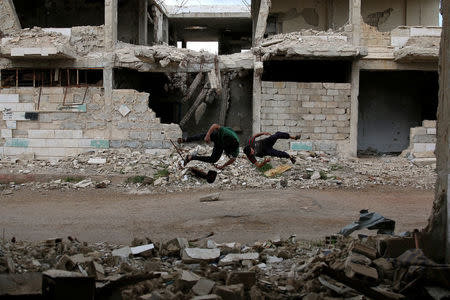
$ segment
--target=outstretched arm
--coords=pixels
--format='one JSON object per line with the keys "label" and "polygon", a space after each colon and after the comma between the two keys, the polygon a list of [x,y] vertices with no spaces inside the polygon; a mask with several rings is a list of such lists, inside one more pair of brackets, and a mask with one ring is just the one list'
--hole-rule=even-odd
{"label": "outstretched arm", "polygon": [[270,162],[270,158],[268,158],[264,159],[261,163],[256,162],[254,163],[256,167],[260,168],[264,166],[266,163]]}
{"label": "outstretched arm", "polygon": [[208,143],[211,141],[210,137],[212,133],[216,130],[221,128],[221,126],[215,123],[213,124],[212,124],[206,135],[204,139],[205,142]]}

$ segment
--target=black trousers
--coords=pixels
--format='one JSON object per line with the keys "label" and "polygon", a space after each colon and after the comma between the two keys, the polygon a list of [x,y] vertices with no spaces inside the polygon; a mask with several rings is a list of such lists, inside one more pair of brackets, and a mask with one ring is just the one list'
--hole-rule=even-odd
{"label": "black trousers", "polygon": [[[214,131],[210,136],[211,140],[214,144],[213,149],[211,156],[203,156],[193,155],[191,159],[192,160],[196,160],[205,162],[213,164],[217,162],[220,158],[224,150],[224,148],[218,145],[217,144],[218,135],[217,131]],[[207,134],[200,134],[189,137],[186,138],[186,142],[201,141],[203,141],[206,135]]]}
{"label": "black trousers", "polygon": [[283,132],[277,132],[267,138],[266,138],[261,141],[262,145],[261,157],[268,156],[270,156],[282,158],[290,158],[290,156],[287,152],[277,150],[273,148],[274,144],[276,143],[278,139],[289,139],[290,137],[291,136],[287,133]]}

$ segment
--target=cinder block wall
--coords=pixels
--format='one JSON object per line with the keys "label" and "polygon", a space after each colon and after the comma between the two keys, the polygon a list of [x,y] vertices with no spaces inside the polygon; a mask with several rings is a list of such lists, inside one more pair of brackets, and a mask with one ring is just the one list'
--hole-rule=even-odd
{"label": "cinder block wall", "polygon": [[436,158],[434,153],[436,146],[436,121],[432,120],[424,120],[421,127],[415,127],[410,129],[410,145],[409,149],[414,158]]}
{"label": "cinder block wall", "polygon": [[339,152],[340,144],[349,143],[350,129],[351,83],[320,83],[274,82],[262,81],[261,123],[262,131],[274,132],[281,131],[302,135],[300,142],[281,142],[283,149],[300,150],[318,150],[333,153]]}
{"label": "cinder block wall", "polygon": [[0,95],[0,111],[2,115],[0,122],[0,156],[15,156],[23,154],[33,154],[37,157],[47,158],[72,156],[89,150],[115,148],[151,149],[170,148],[169,139],[174,139],[181,136],[181,130],[177,124],[161,124],[159,119],[148,106],[148,93],[139,93],[134,90],[113,90],[113,107],[108,107],[105,101],[103,89],[90,87],[86,93],[86,88],[68,88],[65,101],[67,105],[62,105],[65,92],[63,88],[43,88],[39,97],[39,88],[20,88],[2,89]]}

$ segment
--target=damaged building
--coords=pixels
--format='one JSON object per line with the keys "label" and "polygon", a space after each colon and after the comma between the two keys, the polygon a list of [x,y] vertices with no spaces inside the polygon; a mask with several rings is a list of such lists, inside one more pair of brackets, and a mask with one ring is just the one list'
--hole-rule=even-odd
{"label": "damaged building", "polygon": [[[359,150],[383,153],[399,153],[407,149],[416,158],[433,160],[436,137],[436,116],[438,93],[438,64],[440,36],[438,0],[397,0],[393,1],[347,0],[294,1],[290,0],[253,0],[251,7],[233,8],[229,6],[195,7],[171,7],[154,0],[88,0],[78,1],[44,0],[38,1],[6,0],[0,2],[0,89],[1,130],[0,143],[0,156],[28,154],[38,157],[63,157],[95,149],[124,148],[139,149],[151,153],[171,146],[170,140],[207,129],[212,122],[232,127],[244,142],[251,133],[283,131],[302,135],[301,140],[280,145],[287,150],[318,150],[336,154],[356,156]],[[217,54],[187,49],[189,42],[217,42]]]}

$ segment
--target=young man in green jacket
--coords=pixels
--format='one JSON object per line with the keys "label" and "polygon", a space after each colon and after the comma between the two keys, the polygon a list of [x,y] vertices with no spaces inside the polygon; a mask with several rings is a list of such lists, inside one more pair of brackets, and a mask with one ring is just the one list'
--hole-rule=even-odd
{"label": "young man in green jacket", "polygon": [[214,164],[219,160],[223,152],[230,158],[225,164],[221,166],[215,165],[216,169],[222,169],[231,164],[235,161],[238,156],[239,152],[239,139],[236,133],[230,128],[218,125],[219,124],[212,124],[207,133],[185,138],[179,138],[178,141],[180,143],[186,142],[199,141],[203,140],[207,143],[213,142],[214,144],[213,151],[211,156],[206,156],[190,155],[186,156],[184,163],[185,167],[191,160],[196,160]]}

